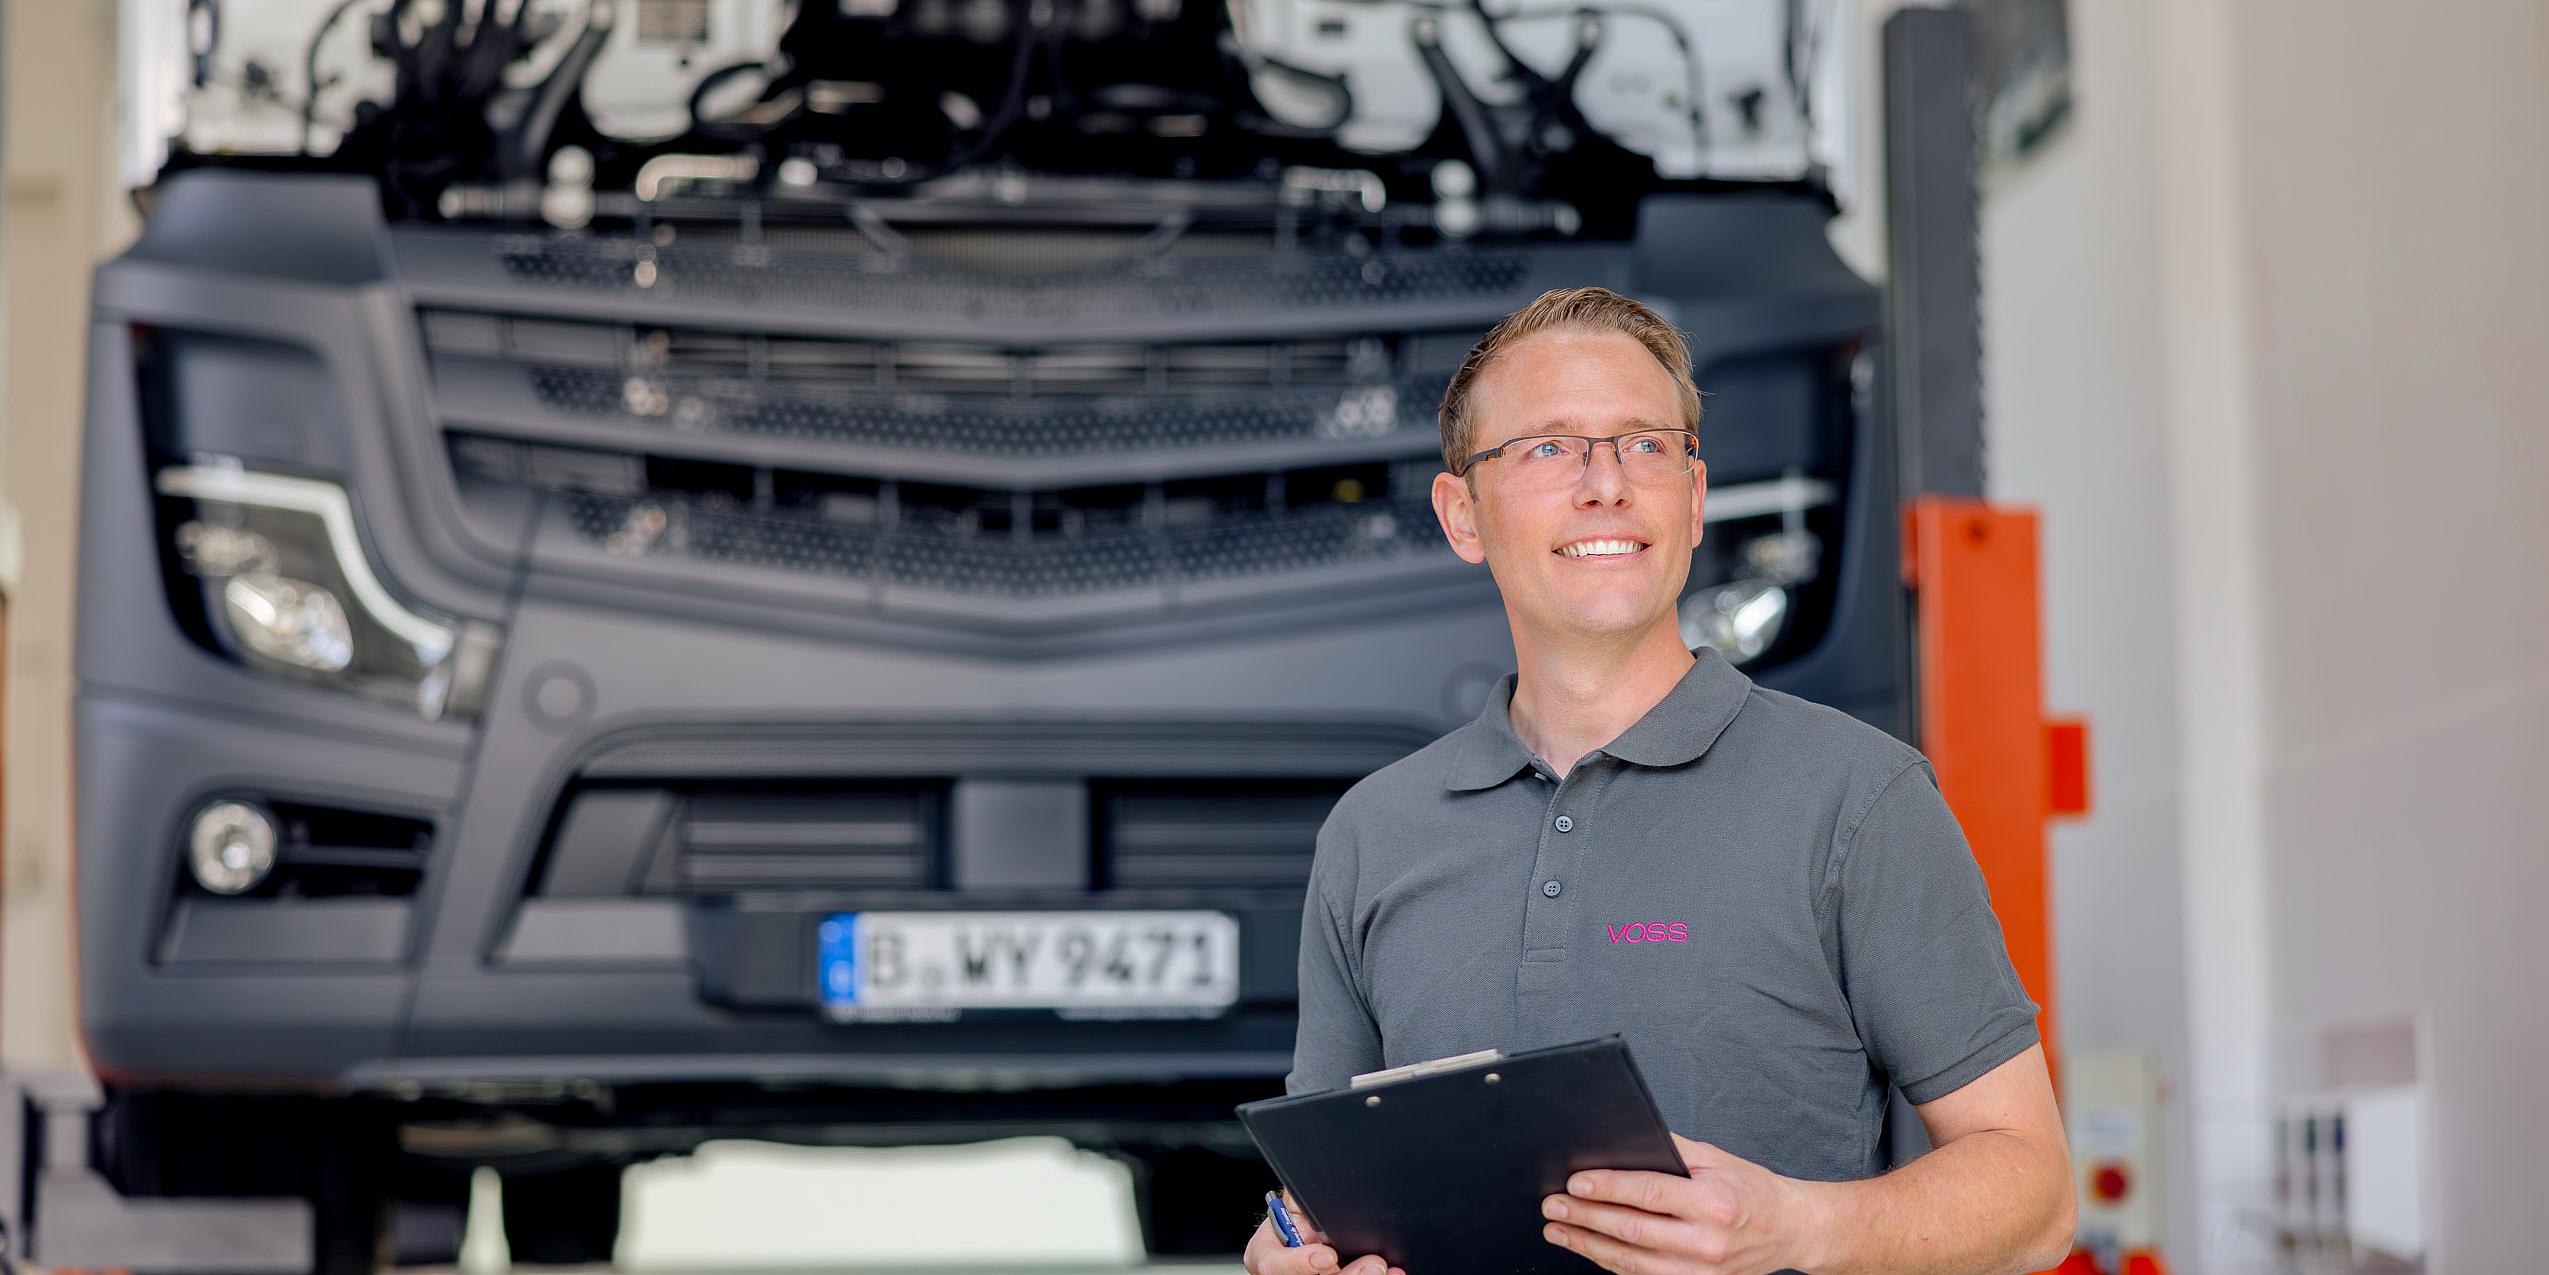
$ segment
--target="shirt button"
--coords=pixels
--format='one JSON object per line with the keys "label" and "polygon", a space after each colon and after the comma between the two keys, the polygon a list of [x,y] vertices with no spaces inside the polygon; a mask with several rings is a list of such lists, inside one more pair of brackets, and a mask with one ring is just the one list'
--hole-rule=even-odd
{"label": "shirt button", "polygon": [[1553,879],[1543,883],[1542,892],[1545,897],[1556,898],[1561,892],[1561,883],[1557,880]]}
{"label": "shirt button", "polygon": [[1570,816],[1562,814],[1556,817],[1554,824],[1556,831],[1563,833],[1570,832],[1574,826],[1574,822]]}

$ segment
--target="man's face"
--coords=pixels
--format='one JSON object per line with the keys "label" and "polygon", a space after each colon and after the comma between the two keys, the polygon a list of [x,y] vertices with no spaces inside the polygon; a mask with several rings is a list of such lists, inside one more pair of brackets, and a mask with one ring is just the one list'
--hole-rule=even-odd
{"label": "man's face", "polygon": [[[1471,467],[1476,494],[1459,477],[1438,474],[1431,494],[1454,551],[1469,562],[1488,565],[1519,630],[1556,637],[1630,636],[1675,621],[1674,613],[1701,531],[1706,469],[1695,461],[1691,474],[1653,485],[1634,481],[1623,471],[1611,445],[1601,444],[1569,483],[1537,490],[1510,480],[1512,452]],[[1480,451],[1519,437],[1550,432],[1606,436],[1642,429],[1685,427],[1672,375],[1631,336],[1607,330],[1555,330],[1535,334],[1506,348],[1473,385],[1470,452]]]}

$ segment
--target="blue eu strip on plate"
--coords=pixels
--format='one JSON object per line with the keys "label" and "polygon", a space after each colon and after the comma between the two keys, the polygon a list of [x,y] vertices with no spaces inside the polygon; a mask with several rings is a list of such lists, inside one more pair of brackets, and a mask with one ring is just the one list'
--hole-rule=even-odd
{"label": "blue eu strip on plate", "polygon": [[818,961],[822,1001],[832,1005],[853,1005],[857,1003],[858,980],[857,957],[858,913],[837,913],[820,922],[818,930]]}

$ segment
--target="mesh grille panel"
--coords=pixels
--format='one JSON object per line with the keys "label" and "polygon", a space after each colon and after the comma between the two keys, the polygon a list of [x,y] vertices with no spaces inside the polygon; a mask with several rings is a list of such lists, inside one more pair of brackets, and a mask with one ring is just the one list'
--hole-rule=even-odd
{"label": "mesh grille panel", "polygon": [[[1249,515],[1201,530],[1101,534],[1043,542],[848,525],[814,515],[570,490],[561,494],[573,526],[592,545],[632,554],[683,554],[706,561],[870,579],[953,592],[1043,596],[1130,588],[1445,554],[1430,503],[1409,500]],[[631,533],[660,524],[661,533],[641,538]]]}
{"label": "mesh grille panel", "polygon": [[720,429],[744,433],[928,451],[1033,457],[1244,441],[1362,437],[1433,429],[1432,410],[1444,390],[1442,378],[1414,378],[1370,386],[1269,388],[1243,397],[1119,394],[1060,403],[1047,400],[979,402],[952,394],[827,391],[737,379],[632,377],[598,369],[543,366],[530,371],[542,405],[577,416],[641,419],[679,429]]}
{"label": "mesh grille panel", "polygon": [[1521,284],[1529,265],[1522,254],[1489,250],[1450,250],[1422,253],[1289,252],[1154,257],[1019,282],[889,253],[788,248],[657,245],[624,238],[547,238],[503,236],[494,248],[509,278],[530,286],[638,291],[734,301],[1012,319],[1138,314],[1198,314],[1273,307],[1323,307],[1508,294]]}

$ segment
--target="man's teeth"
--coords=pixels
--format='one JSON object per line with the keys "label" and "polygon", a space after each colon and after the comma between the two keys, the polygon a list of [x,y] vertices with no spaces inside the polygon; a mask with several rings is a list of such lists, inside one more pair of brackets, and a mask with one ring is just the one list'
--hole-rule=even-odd
{"label": "man's teeth", "polygon": [[1572,557],[1597,556],[1610,556],[1634,553],[1643,547],[1638,541],[1624,539],[1609,540],[1590,540],[1577,542],[1563,547],[1559,551],[1562,555]]}

